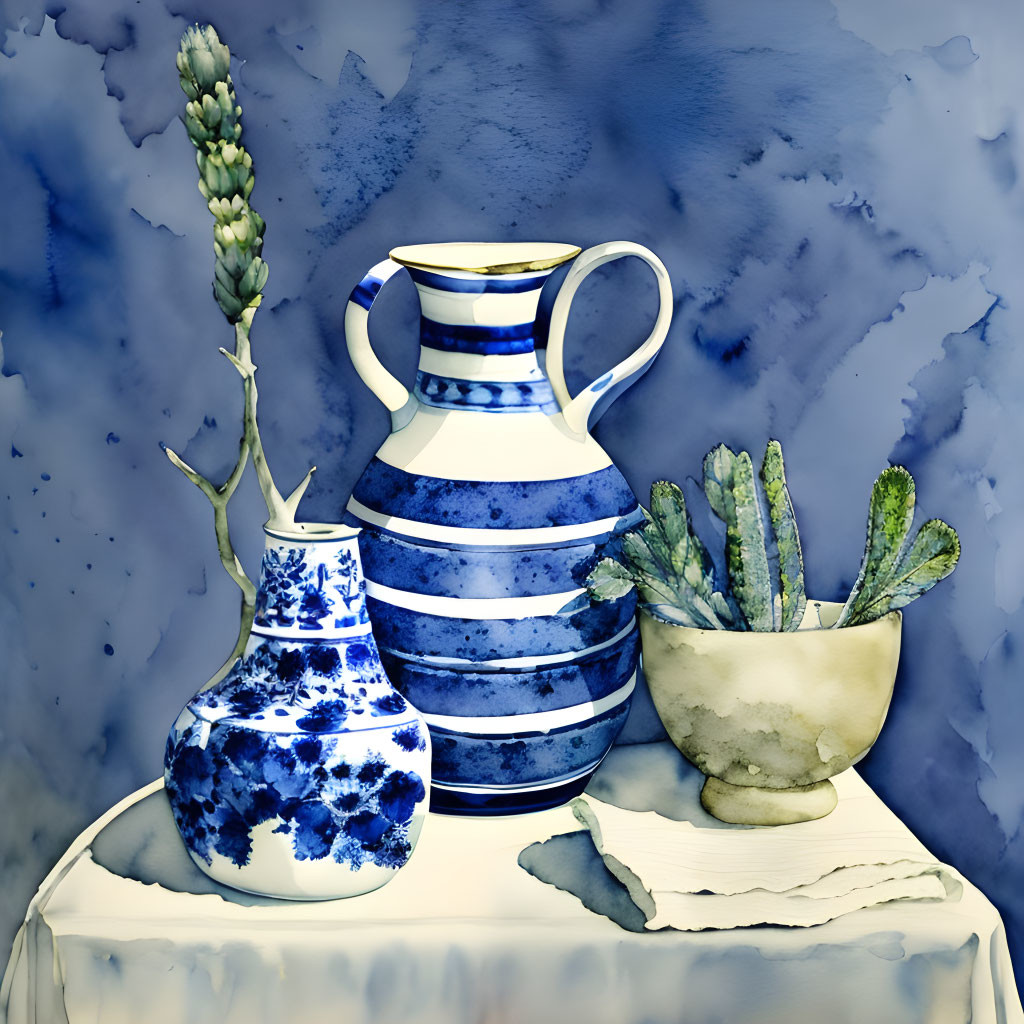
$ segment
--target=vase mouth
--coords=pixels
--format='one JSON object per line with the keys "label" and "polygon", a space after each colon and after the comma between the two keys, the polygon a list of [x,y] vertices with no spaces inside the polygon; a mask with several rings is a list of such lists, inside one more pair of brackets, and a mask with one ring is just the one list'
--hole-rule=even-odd
{"label": "vase mouth", "polygon": [[577,256],[581,251],[580,247],[564,243],[546,242],[448,242],[400,246],[390,251],[389,258],[403,266],[428,270],[445,270],[487,275],[512,274],[549,270]]}
{"label": "vase mouth", "polygon": [[343,524],[314,522],[305,523],[295,523],[289,528],[272,527],[268,524],[264,524],[264,531],[267,536],[282,540],[307,543],[314,542],[347,540],[357,538],[361,528]]}
{"label": "vase mouth", "polygon": [[837,630],[833,628],[844,607],[844,603],[808,599],[801,625],[797,630],[785,631],[765,631],[713,629],[688,626],[657,617],[641,607],[639,613],[657,624],[683,630],[692,630],[703,633],[724,634],[734,634],[743,636],[778,637],[792,637],[804,634],[819,634],[823,632],[847,632],[874,627],[878,628],[879,624],[894,621],[901,623],[902,613],[898,610],[891,611],[870,622],[841,627]]}

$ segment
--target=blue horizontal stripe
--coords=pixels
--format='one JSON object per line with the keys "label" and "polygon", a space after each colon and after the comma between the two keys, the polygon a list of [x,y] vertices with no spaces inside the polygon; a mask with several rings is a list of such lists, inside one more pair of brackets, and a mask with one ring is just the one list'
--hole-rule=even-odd
{"label": "blue horizontal stripe", "polygon": [[368,274],[355,288],[351,294],[350,300],[368,311],[378,293],[383,285],[383,281]]}
{"label": "blue horizontal stripe", "polygon": [[341,541],[357,540],[358,534],[354,528],[349,534],[341,534],[337,532],[337,525],[332,523],[330,534],[309,532],[277,530],[264,525],[264,533],[276,539],[291,543],[300,544],[304,546],[321,543],[337,545]]}
{"label": "blue horizontal stripe", "polygon": [[548,380],[509,382],[496,382],[447,377],[419,371],[416,378],[415,393],[421,402],[435,407],[493,412],[540,412],[552,414],[560,410]]}
{"label": "blue horizontal stripe", "polygon": [[468,598],[495,598],[526,597],[565,592],[584,585],[587,576],[601,556],[616,556],[620,541],[601,544],[589,543],[522,550],[512,549],[499,550],[472,548],[451,550],[399,537],[371,526],[359,537],[364,576],[370,581],[396,589],[434,596]]}
{"label": "blue horizontal stripe", "polygon": [[[501,534],[496,532],[493,543],[481,544],[468,544],[411,537],[396,530],[387,530],[360,518],[346,509],[341,518],[342,524],[360,527],[367,535],[372,534],[374,538],[380,537],[405,541],[419,546],[456,552],[489,553],[528,552],[538,550],[549,550],[551,546],[536,542],[513,544],[500,543]],[[645,518],[639,507],[630,515],[620,517],[613,527],[591,536],[562,540],[557,543],[563,547],[593,547],[601,545],[644,522]],[[361,541],[361,545],[372,541]]]}
{"label": "blue horizontal stripe", "polygon": [[533,275],[528,278],[510,279],[504,276],[494,275],[480,275],[471,279],[450,276],[412,268],[407,268],[414,283],[440,290],[455,293],[482,294],[486,293],[505,294],[521,293],[541,289],[550,271]]}
{"label": "blue horizontal stripe", "polygon": [[621,730],[631,705],[630,697],[617,707],[585,723],[543,733],[526,733],[499,738],[460,735],[430,728],[433,757],[432,779],[446,785],[481,786],[495,784],[527,784],[565,777],[602,758]]}
{"label": "blue horizontal stripe", "polygon": [[626,685],[636,669],[639,647],[639,633],[635,629],[620,642],[578,661],[524,671],[507,670],[483,672],[436,668],[407,661],[384,651],[380,651],[387,678],[420,711],[429,714],[461,716],[496,716],[550,711],[598,700]]}
{"label": "blue horizontal stripe", "polygon": [[552,415],[560,411],[559,405],[555,402],[548,403],[541,405],[530,404],[502,406],[498,405],[484,406],[455,401],[446,401],[435,398],[424,398],[417,390],[417,395],[424,404],[435,408],[470,411],[489,413],[537,414]]}
{"label": "blue horizontal stripe", "polygon": [[520,619],[468,619],[439,616],[397,607],[372,597],[366,599],[377,644],[394,652],[433,657],[456,658],[479,662],[503,658],[547,655],[589,648],[606,641],[625,628],[635,617],[636,596],[631,592],[617,600],[594,603],[575,611]]}
{"label": "blue horizontal stripe", "polygon": [[605,518],[635,515],[638,505],[624,478],[613,465],[581,476],[539,481],[469,481],[417,475],[390,465],[375,457],[364,472],[353,492],[353,497],[367,507],[381,513],[419,522],[463,528],[520,529],[584,524]]}
{"label": "blue horizontal stripe", "polygon": [[517,792],[473,793],[431,788],[429,810],[433,813],[482,817],[525,813],[557,807],[582,794],[593,775],[593,770],[569,782]]}
{"label": "blue horizontal stripe", "polygon": [[533,352],[535,348],[533,334],[535,323],[502,326],[445,324],[421,316],[420,329],[420,341],[422,346],[436,350],[478,354],[521,354]]}

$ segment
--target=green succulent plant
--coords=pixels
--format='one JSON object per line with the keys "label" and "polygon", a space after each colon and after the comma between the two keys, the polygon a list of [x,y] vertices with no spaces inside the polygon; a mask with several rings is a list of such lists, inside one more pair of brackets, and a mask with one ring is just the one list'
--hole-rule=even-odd
{"label": "green succulent plant", "polygon": [[[658,619],[693,628],[759,631],[793,631],[800,627],[806,605],[802,550],[779,441],[770,440],[759,472],[773,544],[770,558],[768,536],[749,454],[720,445],[708,453],[703,462],[703,491],[712,511],[725,525],[726,587],[716,590],[714,565],[704,545],[695,533],[681,488],[663,480],[652,484],[650,509],[645,509],[646,524],[622,537],[622,559],[602,558],[588,578],[588,591],[596,601],[616,599],[636,587],[643,608]],[[874,482],[871,494],[866,545],[857,580],[834,626],[865,624],[913,601],[954,570],[961,551],[954,528],[937,518],[926,521],[911,541],[910,530],[914,515],[915,487],[911,474],[901,466],[886,468]]]}

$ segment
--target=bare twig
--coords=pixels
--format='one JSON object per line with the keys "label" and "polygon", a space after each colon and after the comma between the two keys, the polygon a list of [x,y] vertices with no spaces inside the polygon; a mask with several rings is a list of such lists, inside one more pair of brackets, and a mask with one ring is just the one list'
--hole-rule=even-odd
{"label": "bare twig", "polygon": [[242,378],[245,398],[243,415],[245,436],[269,514],[268,526],[280,529],[295,529],[295,511],[316,468],[311,468],[300,483],[287,498],[282,497],[275,485],[269,470],[261,441],[257,420],[257,408],[258,394],[255,378],[256,366],[252,361],[249,333],[255,308],[249,308],[235,325],[236,346],[234,354],[223,348],[219,351],[231,361]]}
{"label": "bare twig", "polygon": [[169,460],[195,485],[206,495],[214,510],[216,540],[220,559],[225,569],[241,590],[245,602],[254,604],[256,588],[245,572],[233,549],[227,517],[227,505],[241,478],[249,453],[248,441],[242,438],[238,460],[227,481],[219,488],[187,464],[169,446],[164,449]]}
{"label": "bare twig", "polygon": [[169,446],[164,448],[167,458],[209,499],[214,511],[216,541],[221,562],[228,574],[240,588],[242,596],[239,632],[233,649],[227,660],[202,689],[206,689],[220,681],[224,677],[244,651],[251,629],[255,613],[256,587],[246,574],[233,548],[227,516],[227,505],[242,477],[249,455],[249,443],[243,438],[240,444],[239,456],[231,473],[223,485],[217,487],[186,463]]}

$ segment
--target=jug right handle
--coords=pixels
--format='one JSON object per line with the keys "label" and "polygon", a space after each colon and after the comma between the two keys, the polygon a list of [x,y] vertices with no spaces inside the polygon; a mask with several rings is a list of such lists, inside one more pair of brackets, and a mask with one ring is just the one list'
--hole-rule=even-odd
{"label": "jug right handle", "polygon": [[[673,299],[670,280],[666,268],[657,256],[643,245],[625,241],[612,241],[589,248],[579,255],[571,267],[559,291],[552,308],[547,348],[547,374],[568,426],[575,434],[584,435],[595,424],[610,403],[639,378],[649,367],[665,341],[673,313]],[[640,257],[653,269],[658,283],[659,309],[651,334],[634,352],[619,363],[609,372],[590,384],[575,398],[571,398],[565,383],[562,352],[564,337],[571,301],[582,280],[593,270],[610,261],[629,255]]]}
{"label": "jug right handle", "polygon": [[408,424],[416,410],[417,402],[407,389],[383,366],[371,346],[368,331],[368,318],[370,309],[382,287],[390,278],[403,269],[403,265],[387,258],[371,268],[352,292],[347,305],[344,326],[347,348],[356,372],[373,393],[390,410],[393,432]]}

